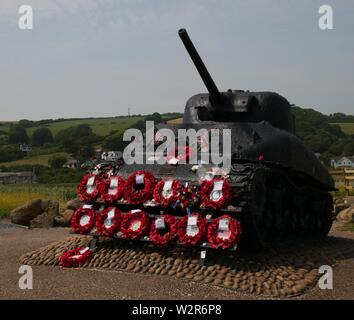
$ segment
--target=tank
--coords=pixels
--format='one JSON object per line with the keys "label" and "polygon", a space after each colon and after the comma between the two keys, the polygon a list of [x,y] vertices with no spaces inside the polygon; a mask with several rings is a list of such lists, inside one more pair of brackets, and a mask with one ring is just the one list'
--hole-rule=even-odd
{"label": "tank", "polygon": [[[197,94],[188,99],[184,112],[183,123],[175,124],[161,123],[156,129],[169,129],[177,133],[179,129],[229,129],[232,135],[231,150],[231,160],[228,167],[218,166],[229,181],[232,187],[232,199],[229,207],[219,210],[200,208],[194,210],[213,219],[227,213],[239,221],[242,227],[241,247],[262,248],[289,241],[303,241],[307,239],[321,239],[327,235],[331,227],[333,219],[333,202],[330,192],[334,190],[334,182],[325,167],[295,134],[295,119],[291,111],[291,106],[286,98],[274,92],[255,92],[239,90],[228,90],[220,92],[184,28],[180,29],[178,33],[208,92]],[[121,160],[116,167],[117,174],[126,179],[136,171],[144,170],[153,173],[157,179],[167,179],[171,177],[185,183],[192,185],[200,185],[201,175],[213,170],[214,165],[170,164],[161,165],[155,164],[126,164]],[[183,211],[171,208],[169,212],[180,217],[187,213]],[[161,208],[151,207],[146,209],[152,214],[158,214]]]}

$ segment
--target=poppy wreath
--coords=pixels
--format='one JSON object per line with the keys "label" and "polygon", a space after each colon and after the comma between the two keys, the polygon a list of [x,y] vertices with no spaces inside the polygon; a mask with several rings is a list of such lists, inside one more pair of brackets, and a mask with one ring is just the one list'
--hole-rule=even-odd
{"label": "poppy wreath", "polygon": [[166,181],[167,180],[160,180],[156,185],[154,189],[154,198],[155,202],[162,206],[166,207],[169,206],[173,206],[179,198],[181,189],[182,187],[179,181],[177,180],[173,180],[171,188],[171,192],[169,196],[167,197],[164,196],[164,188]]}
{"label": "poppy wreath", "polygon": [[179,205],[182,209],[191,208],[197,207],[198,206],[200,202],[199,191],[197,186],[187,184],[182,187],[182,189],[180,195],[178,199]]}
{"label": "poppy wreath", "polygon": [[[124,189],[124,185],[125,183],[124,179],[118,176],[111,176],[106,179],[102,180],[102,181],[99,186],[99,190],[100,196],[103,201],[107,203],[113,203],[123,198]],[[112,180],[113,182],[116,178],[117,186],[115,187],[111,188]]]}
{"label": "poppy wreath", "polygon": [[[228,215],[223,215],[218,218],[214,219],[208,226],[207,237],[209,243],[212,248],[217,249],[215,248],[227,249],[232,247],[239,242],[242,233],[241,226],[240,222],[236,219],[232,218]],[[229,219],[229,234],[228,238],[223,238],[218,235],[219,229],[219,222],[223,219]]]}
{"label": "poppy wreath", "polygon": [[150,240],[151,240],[153,244],[160,246],[166,245],[170,243],[174,240],[175,240],[177,236],[178,224],[178,220],[176,217],[167,214],[167,215],[160,216],[164,219],[165,227],[165,229],[160,229],[156,228],[156,218],[153,222],[150,229]]}
{"label": "poppy wreath", "polygon": [[[227,179],[221,178],[215,178],[211,180],[206,180],[202,181],[201,188],[201,193],[202,205],[205,207],[215,209],[215,210],[224,208],[231,202],[232,198],[232,188],[230,183]],[[213,195],[214,184],[219,182],[222,182],[222,189],[219,191],[217,191],[219,196],[217,199],[213,199],[212,195]]]}
{"label": "poppy wreath", "polygon": [[[72,229],[75,233],[84,234],[88,233],[93,227],[95,222],[95,210],[93,209],[87,209],[82,207],[77,210],[73,216],[71,222],[71,227]],[[89,220],[85,223],[83,223],[82,218],[86,216],[88,216]]]}
{"label": "poppy wreath", "polygon": [[[148,214],[140,210],[131,210],[131,211],[124,215],[123,216],[121,224],[121,230],[124,236],[127,240],[133,240],[141,237],[146,235],[148,233],[149,229],[149,219]],[[140,223],[138,228],[134,230],[134,223]]]}
{"label": "poppy wreath", "polygon": [[84,248],[85,247],[80,247],[63,253],[60,258],[60,265],[64,267],[78,267],[82,265],[86,262],[90,260],[92,256],[92,252],[88,247]]}
{"label": "poppy wreath", "polygon": [[[88,174],[83,177],[77,189],[77,193],[80,198],[83,202],[90,202],[94,201],[99,197],[100,193],[99,188],[100,182],[100,178],[98,175],[92,174]],[[94,179],[93,182],[93,187],[94,189],[90,192],[89,193],[88,187],[88,183],[91,178]]]}
{"label": "poppy wreath", "polygon": [[[154,175],[149,172],[145,171],[138,171],[133,174],[129,176],[125,183],[124,197],[129,203],[134,204],[141,204],[151,199],[153,195],[153,192],[156,182]],[[144,183],[143,188],[139,190],[137,187],[136,178],[141,174],[144,178]]]}
{"label": "poppy wreath", "polygon": [[[121,214],[119,210],[119,209],[112,207],[108,207],[98,214],[96,221],[96,225],[98,234],[105,237],[112,237],[115,233],[119,231],[121,219]],[[109,226],[106,225],[106,222],[109,217],[108,218],[109,213],[113,210],[114,210],[114,215],[111,219],[111,225]]]}
{"label": "poppy wreath", "polygon": [[199,214],[195,214],[197,217],[197,222],[198,232],[194,235],[188,235],[187,232],[188,219],[189,215],[186,215],[179,221],[177,234],[178,236],[179,241],[183,244],[189,246],[194,246],[198,244],[203,238],[206,232],[207,228],[207,222],[206,218]]}

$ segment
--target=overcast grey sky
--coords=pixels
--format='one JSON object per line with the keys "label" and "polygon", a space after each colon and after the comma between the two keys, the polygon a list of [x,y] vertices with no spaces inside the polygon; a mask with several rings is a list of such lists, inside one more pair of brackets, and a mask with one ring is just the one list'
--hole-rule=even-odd
{"label": "overcast grey sky", "polygon": [[[1,43],[0,78],[0,120],[35,119],[66,117],[77,117],[126,115],[129,106],[132,113],[142,113],[183,111],[187,98],[196,93],[206,91],[180,40],[176,32],[181,26],[186,28],[215,80],[220,90],[233,89],[266,90],[278,91],[294,104],[312,107],[324,113],[341,112],[354,113],[354,1],[264,0],[168,0],[0,0],[0,39]],[[34,29],[23,31],[18,28],[18,7],[23,4],[32,5],[34,12]],[[330,3],[334,11],[334,30],[323,31],[318,28],[319,6]]]}

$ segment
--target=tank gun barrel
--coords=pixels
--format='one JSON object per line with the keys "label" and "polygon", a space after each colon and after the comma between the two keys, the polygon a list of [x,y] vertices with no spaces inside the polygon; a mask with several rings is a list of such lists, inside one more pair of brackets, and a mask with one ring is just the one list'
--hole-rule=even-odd
{"label": "tank gun barrel", "polygon": [[183,43],[193,62],[203,81],[210,95],[210,100],[215,101],[213,102],[220,100],[221,95],[218,89],[206,67],[197,51],[188,34],[185,29],[179,29],[178,33]]}

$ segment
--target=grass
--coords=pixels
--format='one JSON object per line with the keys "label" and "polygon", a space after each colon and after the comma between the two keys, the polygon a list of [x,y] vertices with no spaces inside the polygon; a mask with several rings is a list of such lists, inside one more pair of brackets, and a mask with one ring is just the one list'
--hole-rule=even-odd
{"label": "grass", "polygon": [[173,119],[167,121],[167,123],[172,124],[182,124],[183,122],[183,118],[182,117]]}
{"label": "grass", "polygon": [[[44,126],[48,127],[51,131],[54,136],[60,131],[67,128],[81,124],[88,124],[96,135],[103,137],[107,135],[112,131],[122,132],[131,126],[138,121],[144,119],[144,117],[124,117],[120,118],[102,118],[86,119],[68,120],[64,120],[59,122],[51,123]],[[27,132],[30,137],[32,134],[39,127],[27,128]]]}
{"label": "grass", "polygon": [[[117,133],[121,133],[127,129],[140,120],[144,120],[145,116],[134,116],[128,117],[118,117],[96,118],[69,119],[43,125],[47,127],[52,131],[53,135],[55,135],[61,130],[65,129],[69,127],[76,126],[80,124],[89,124],[95,134],[102,137],[107,136],[112,131],[117,131]],[[9,130],[10,124],[15,122],[0,122],[0,130],[7,132]],[[27,129],[27,133],[30,137],[35,130],[40,127],[33,127]],[[162,117],[165,121],[176,116],[175,115],[162,115]]]}
{"label": "grass", "polygon": [[354,123],[332,123],[330,124],[335,124],[339,125],[344,133],[349,134],[349,135],[354,134]]}
{"label": "grass", "polygon": [[15,208],[23,205],[27,202],[34,199],[46,199],[55,200],[59,201],[61,205],[64,205],[67,201],[76,197],[76,184],[45,185],[37,184],[29,184],[25,185],[0,185],[0,218],[5,218],[9,217],[11,211]]}
{"label": "grass", "polygon": [[48,161],[52,156],[57,155],[61,155],[65,156],[68,160],[72,158],[71,157],[68,153],[61,152],[63,153],[55,153],[38,155],[30,156],[26,156],[25,158],[14,161],[1,163],[1,166],[10,167],[18,166],[31,165],[39,165],[48,166]]}

